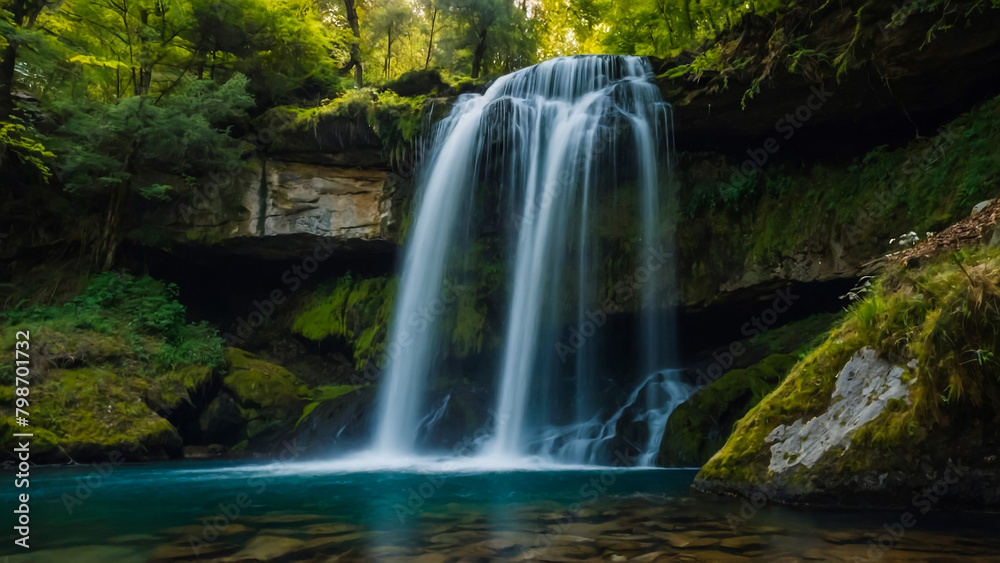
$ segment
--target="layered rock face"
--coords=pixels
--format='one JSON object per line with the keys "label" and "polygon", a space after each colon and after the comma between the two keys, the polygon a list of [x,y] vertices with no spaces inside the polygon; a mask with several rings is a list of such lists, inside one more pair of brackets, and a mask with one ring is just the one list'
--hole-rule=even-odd
{"label": "layered rock face", "polygon": [[173,243],[182,247],[208,247],[215,251],[269,259],[286,259],[312,256],[321,237],[326,250],[382,254],[394,252],[410,186],[409,180],[391,170],[374,133],[364,120],[345,122],[343,118],[331,117],[319,121],[313,130],[304,131],[289,125],[277,130],[274,141],[243,168],[232,173],[199,179],[193,187],[176,178],[172,183],[179,196],[169,210],[158,209],[148,219],[164,228]]}
{"label": "layered rock face", "polygon": [[275,236],[300,234],[348,239],[370,240],[380,236],[380,220],[391,215],[391,206],[381,200],[385,190],[387,173],[383,170],[338,168],[292,163],[275,162],[266,172],[266,206],[251,233],[263,236]]}

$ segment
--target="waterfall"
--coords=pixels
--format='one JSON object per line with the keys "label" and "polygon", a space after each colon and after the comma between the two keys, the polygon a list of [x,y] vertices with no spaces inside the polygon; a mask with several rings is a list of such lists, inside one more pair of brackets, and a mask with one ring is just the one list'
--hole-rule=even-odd
{"label": "waterfall", "polygon": [[[456,260],[468,260],[472,222],[483,197],[477,190],[494,189],[507,252],[507,298],[502,350],[497,366],[494,416],[499,423],[480,453],[484,458],[509,461],[533,455],[564,463],[600,463],[608,460],[602,446],[616,437],[616,425],[642,394],[648,404],[635,421],[648,424],[648,438],[639,460],[650,463],[669,410],[687,396],[670,370],[674,355],[673,325],[662,304],[668,301],[655,281],[674,276],[670,247],[664,243],[660,213],[661,167],[670,160],[670,110],[650,80],[651,71],[645,58],[616,56],[581,56],[554,59],[500,78],[482,95],[464,95],[435,129],[430,157],[423,165],[414,220],[408,233],[402,275],[389,332],[388,361],[380,388],[374,451],[383,456],[416,455],[420,429],[441,418],[448,402],[428,413],[429,390],[442,364],[444,304],[455,302],[458,282],[447,277]],[[620,178],[627,177],[636,196],[635,255],[638,304],[616,294],[610,296],[604,280],[596,279],[601,263],[609,258],[598,251],[599,212],[607,197],[615,197]],[[606,379],[596,366],[600,351],[592,336],[594,324],[603,324],[611,311],[601,308],[607,301],[624,310],[641,310],[635,374],[640,381],[615,413],[602,406],[598,382]],[[551,375],[568,371],[575,389],[565,405],[560,404],[561,416],[537,401],[549,391]]]}

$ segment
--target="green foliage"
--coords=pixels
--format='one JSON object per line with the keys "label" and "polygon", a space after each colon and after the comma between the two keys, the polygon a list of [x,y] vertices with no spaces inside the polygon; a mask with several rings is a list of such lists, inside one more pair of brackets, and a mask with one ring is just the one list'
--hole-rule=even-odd
{"label": "green foliage", "polygon": [[442,42],[443,49],[449,54],[450,69],[468,69],[472,79],[491,73],[504,73],[528,66],[536,61],[536,45],[533,31],[534,23],[517,3],[500,0],[447,0],[442,2],[446,15],[454,24]]}
{"label": "green foliage", "polygon": [[[785,255],[818,236],[828,236],[830,222],[844,226],[844,237],[853,243],[867,245],[873,255],[885,251],[887,239],[897,233],[875,236],[889,225],[902,225],[917,232],[937,231],[967,214],[974,204],[996,195],[993,187],[1000,178],[1000,156],[989,148],[1000,144],[1000,98],[993,98],[940,130],[934,138],[916,140],[902,148],[878,147],[846,166],[826,163],[807,166],[780,165],[748,176],[727,177],[715,184],[699,183],[681,192],[680,201],[683,216],[689,219],[711,214],[706,210],[739,211],[752,204],[756,207],[753,235],[742,242],[755,257],[764,258]],[[719,220],[731,220],[721,213],[715,213]]]}
{"label": "green foliage", "polygon": [[52,174],[48,163],[55,155],[44,147],[41,142],[34,138],[35,134],[27,129],[24,125],[0,120],[0,165],[8,152],[12,154],[24,164],[32,168],[47,182]]}
{"label": "green foliage", "polygon": [[161,184],[153,184],[151,185],[139,188],[139,195],[144,199],[163,202],[170,201],[171,197],[168,193],[172,190],[172,186]]}
{"label": "green foliage", "polygon": [[401,97],[392,92],[382,92],[377,95],[373,110],[368,113],[368,121],[380,138],[387,153],[390,165],[399,167],[412,159],[418,137],[423,133],[425,122],[423,111],[425,100],[423,96],[408,98]]}
{"label": "green foliage", "polygon": [[605,25],[597,25],[587,36],[597,35],[600,41],[610,52],[660,56],[675,55],[683,49],[690,48],[715,37],[720,30],[738,25],[741,19],[748,14],[767,14],[783,6],[785,2],[778,0],[761,0],[749,2],[722,0],[707,2],[691,2],[687,0],[640,0],[636,2],[615,2],[608,0],[577,0],[570,5],[582,6],[590,18],[598,19]]}
{"label": "green foliage", "polygon": [[84,293],[68,303],[56,306],[31,306],[5,311],[2,327],[3,341],[14,338],[16,330],[28,329],[42,332],[72,355],[77,349],[97,360],[118,357],[120,362],[116,367],[131,366],[141,372],[160,372],[189,365],[203,365],[214,368],[223,365],[222,340],[215,330],[203,323],[187,323],[185,307],[176,301],[178,290],[175,285],[163,283],[148,277],[137,278],[129,274],[107,272],[94,277]]}
{"label": "green foliage", "polygon": [[[107,272],[94,277],[83,293],[68,303],[52,306],[21,306],[5,312],[0,323],[0,344],[12,347],[17,331],[29,330],[37,364],[34,371],[32,420],[45,431],[39,454],[53,456],[82,454],[89,456],[118,449],[130,460],[148,455],[178,455],[182,442],[176,431],[164,417],[210,384],[218,367],[224,366],[223,342],[215,330],[202,323],[187,323],[185,308],[176,301],[177,288],[149,278]],[[6,410],[0,420],[6,424]]]}
{"label": "green foliage", "polygon": [[61,105],[65,121],[53,143],[59,156],[58,165],[67,190],[100,189],[119,184],[127,184],[136,172],[148,167],[186,174],[231,167],[239,158],[239,145],[219,126],[242,116],[253,100],[245,93],[247,78],[237,75],[222,86],[206,81],[193,82],[159,103],[153,98],[142,96],[129,97],[114,104],[86,104],[79,106],[69,103]]}
{"label": "green foliage", "polygon": [[350,40],[349,31],[327,24],[316,3],[306,0],[192,0],[194,29],[190,40],[203,53],[211,53],[210,70],[213,79],[241,74],[250,78],[248,89],[260,103],[269,105],[289,102],[301,97],[314,98],[340,88],[337,67],[346,61]]}

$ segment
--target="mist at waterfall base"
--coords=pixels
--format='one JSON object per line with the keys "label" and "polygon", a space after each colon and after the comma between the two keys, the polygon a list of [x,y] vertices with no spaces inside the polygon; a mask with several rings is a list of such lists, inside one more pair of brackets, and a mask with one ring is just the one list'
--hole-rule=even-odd
{"label": "mist at waterfall base", "polygon": [[[670,109],[652,82],[648,61],[640,57],[587,56],[555,59],[500,78],[482,95],[464,95],[435,129],[428,154],[421,166],[413,224],[408,229],[400,284],[394,305],[370,448],[333,462],[340,467],[369,468],[447,465],[446,469],[517,469],[619,465],[652,466],[669,413],[692,393],[673,363],[676,356],[673,315],[669,306],[675,284],[671,226],[661,210],[670,203],[669,166],[671,146]],[[453,420],[446,412],[459,407],[446,382],[467,375],[451,373],[445,362],[453,323],[445,310],[487,274],[475,245],[485,236],[501,247],[504,303],[498,308],[500,344],[491,379],[482,383],[493,390],[477,425],[446,433],[435,427]],[[609,247],[604,211],[610,207],[632,213],[625,249]],[[596,333],[619,311],[632,311],[627,344]],[[606,264],[617,260],[625,274],[608,288]]]}

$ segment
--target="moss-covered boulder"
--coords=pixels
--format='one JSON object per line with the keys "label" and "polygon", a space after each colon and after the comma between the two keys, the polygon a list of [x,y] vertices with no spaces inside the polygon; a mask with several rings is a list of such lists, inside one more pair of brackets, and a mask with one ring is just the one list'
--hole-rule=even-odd
{"label": "moss-covered boulder", "polygon": [[[841,313],[818,313],[763,332],[741,342],[742,354],[732,355],[731,344],[719,349],[706,351],[700,361],[695,362],[686,370],[692,381],[703,387],[672,412],[665,428],[657,461],[658,465],[680,467],[701,466],[724,445],[732,432],[736,422],[773,390],[796,363],[824,342],[828,333],[841,320]],[[719,358],[730,358],[732,364],[729,371],[723,373]]]}
{"label": "moss-covered boulder", "polygon": [[171,370],[151,381],[146,397],[146,402],[159,413],[169,418],[171,414],[177,411],[184,405],[194,405],[199,395],[207,394],[217,381],[217,373],[214,368],[203,365],[190,365]]}
{"label": "moss-covered boulder", "polygon": [[666,426],[657,463],[661,466],[679,466],[683,467],[700,466],[722,447],[732,430],[734,424],[779,384],[781,380],[797,362],[797,354],[775,354],[748,368],[732,370],[679,406],[671,413]]}
{"label": "moss-covered boulder", "polygon": [[405,73],[395,80],[388,82],[384,87],[401,96],[437,96],[451,94],[452,87],[443,80],[440,72],[436,69],[428,69],[426,70],[412,70]]}
{"label": "moss-covered boulder", "polygon": [[[180,457],[183,440],[177,425],[217,383],[217,367],[223,363],[222,342],[215,330],[202,323],[188,323],[185,309],[177,300],[178,288],[153,279],[108,271],[91,279],[85,291],[67,303],[55,305],[31,305],[5,311],[0,322],[0,344],[11,350],[18,331],[30,333],[31,368],[30,427],[34,435],[33,460],[39,462],[94,461],[115,456],[128,461]],[[13,422],[12,400],[0,402],[0,415],[7,426]],[[0,384],[14,384],[12,368],[0,368]]]}
{"label": "moss-covered boulder", "polygon": [[[225,353],[231,367],[223,380],[223,390],[232,396],[246,424],[245,430],[246,436],[251,442],[259,442],[291,428],[301,416],[303,408],[312,394],[308,387],[298,378],[286,369],[240,349],[228,348]],[[220,416],[213,419],[210,412],[207,421],[226,419],[221,414],[224,405],[216,405],[216,411]],[[210,426],[206,431],[214,432]],[[232,442],[218,440],[222,443]]]}
{"label": "moss-covered boulder", "polygon": [[166,420],[151,409],[141,398],[148,389],[149,383],[142,379],[123,376],[100,368],[83,368],[74,370],[52,370],[45,380],[32,389],[31,429],[36,438],[33,443],[33,460],[40,462],[63,462],[68,461],[87,462],[106,458],[116,451],[123,459],[134,460],[173,458],[180,455],[182,441],[176,429]]}
{"label": "moss-covered boulder", "polygon": [[223,391],[218,394],[205,408],[199,416],[199,428],[203,442],[223,444],[231,446],[241,442],[247,439],[246,432],[247,421],[243,412],[236,401],[230,393]]}
{"label": "moss-covered boulder", "polygon": [[1000,471],[995,450],[1000,441],[1000,336],[996,326],[1000,304],[1000,248],[978,248],[928,259],[918,271],[895,265],[872,288],[822,346],[796,365],[780,386],[756,406],[739,423],[726,445],[700,470],[693,487],[703,491],[746,495],[763,494],[773,502],[834,505],[906,505],[990,507],[1000,506]]}

